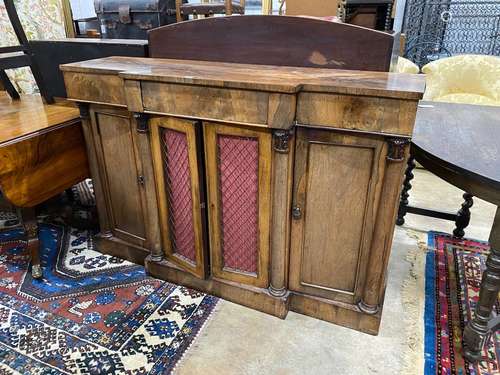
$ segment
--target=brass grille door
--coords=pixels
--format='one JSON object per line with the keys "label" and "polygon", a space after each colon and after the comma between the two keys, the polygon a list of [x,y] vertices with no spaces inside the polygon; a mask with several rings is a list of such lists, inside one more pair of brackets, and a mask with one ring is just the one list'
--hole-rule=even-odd
{"label": "brass grille door", "polygon": [[152,140],[152,148],[159,204],[162,239],[167,259],[195,275],[202,278],[206,277],[206,258],[203,235],[204,231],[204,214],[202,173],[200,173],[200,161],[197,153],[199,140],[200,124],[195,121],[186,120],[169,117],[157,117],[150,121]]}
{"label": "brass grille door", "polygon": [[271,134],[268,130],[252,129],[238,126],[206,123],[204,129],[206,164],[207,169],[211,265],[214,276],[233,281],[263,287],[268,287],[270,206],[271,160]]}

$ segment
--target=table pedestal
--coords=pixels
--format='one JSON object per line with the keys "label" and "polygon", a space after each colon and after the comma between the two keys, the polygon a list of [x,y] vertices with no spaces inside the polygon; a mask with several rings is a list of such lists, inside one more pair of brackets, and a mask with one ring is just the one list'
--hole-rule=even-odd
{"label": "table pedestal", "polygon": [[500,207],[497,210],[489,241],[491,246],[491,251],[486,263],[486,269],[483,275],[478,303],[475,312],[473,319],[469,322],[464,331],[464,357],[473,362],[478,362],[481,358],[481,354],[485,343],[491,334],[500,328],[500,317],[491,319],[492,311],[498,298],[498,293],[500,290]]}

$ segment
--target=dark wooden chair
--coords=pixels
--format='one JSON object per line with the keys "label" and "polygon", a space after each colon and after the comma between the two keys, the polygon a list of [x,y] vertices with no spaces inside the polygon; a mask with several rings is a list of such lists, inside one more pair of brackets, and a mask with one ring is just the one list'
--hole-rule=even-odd
{"label": "dark wooden chair", "polygon": [[238,14],[244,14],[245,10],[245,0],[241,0],[237,3],[230,0],[220,1],[214,1],[199,3],[185,3],[181,0],[176,0],[176,5],[177,23],[187,19],[191,14],[195,19],[200,15],[204,15],[206,17],[210,17],[217,14],[223,14],[227,15]]}
{"label": "dark wooden chair", "polygon": [[13,0],[4,0],[5,7],[10,21],[12,25],[20,45],[14,46],[0,47],[0,81],[11,98],[16,100],[20,98],[19,94],[7,76],[4,70],[23,67],[30,67],[33,75],[38,86],[41,95],[46,103],[54,103],[53,99],[46,91],[42,76],[35,61],[26,36],[19,19]]}

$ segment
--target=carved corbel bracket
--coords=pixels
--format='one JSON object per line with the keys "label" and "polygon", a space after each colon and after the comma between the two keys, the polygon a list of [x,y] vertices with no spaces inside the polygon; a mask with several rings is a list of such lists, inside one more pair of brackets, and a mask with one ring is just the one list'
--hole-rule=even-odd
{"label": "carved corbel bracket", "polygon": [[288,153],[289,151],[289,141],[292,135],[292,130],[288,129],[284,130],[285,129],[277,129],[273,131],[273,149],[277,152],[284,153]]}
{"label": "carved corbel bracket", "polygon": [[138,133],[148,133],[149,131],[149,123],[148,125],[149,115],[147,114],[138,112],[134,112],[133,116],[137,123],[137,128],[136,128]]}
{"label": "carved corbel bracket", "polygon": [[405,147],[411,143],[411,139],[402,137],[391,137],[387,139],[389,145],[389,149],[387,155],[387,160],[394,162],[400,162],[404,161]]}
{"label": "carved corbel bracket", "polygon": [[78,102],[77,105],[79,109],[81,119],[85,120],[89,120],[90,118],[89,104],[87,103]]}

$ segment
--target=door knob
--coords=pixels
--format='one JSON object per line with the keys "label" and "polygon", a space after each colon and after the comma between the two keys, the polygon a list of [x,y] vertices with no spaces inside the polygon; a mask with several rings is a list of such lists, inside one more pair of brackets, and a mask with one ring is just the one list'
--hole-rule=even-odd
{"label": "door knob", "polygon": [[301,209],[299,206],[295,205],[292,208],[292,215],[293,219],[297,220],[301,219],[302,214]]}

